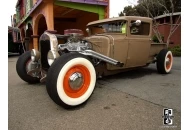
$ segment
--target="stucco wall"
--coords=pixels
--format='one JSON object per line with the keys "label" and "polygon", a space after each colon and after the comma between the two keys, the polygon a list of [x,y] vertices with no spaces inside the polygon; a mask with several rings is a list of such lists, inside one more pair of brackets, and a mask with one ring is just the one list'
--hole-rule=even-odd
{"label": "stucco wall", "polygon": [[[179,26],[176,31],[175,31],[171,37],[170,42],[174,43],[169,45],[170,46],[181,45],[181,26]],[[164,42],[168,41],[167,40],[168,35],[169,37],[170,25],[168,24],[162,24],[158,26],[159,31],[164,37]]]}
{"label": "stucco wall", "polygon": [[86,25],[90,22],[96,20],[100,19],[99,18],[98,14],[87,12],[85,12],[83,16],[77,18],[76,21],[77,22],[66,21],[62,20],[64,21],[56,21],[56,19],[54,20],[55,24],[54,23],[54,28],[57,32],[59,34],[64,34],[64,30],[69,29],[81,29],[84,33],[85,36],[87,36],[86,29]]}
{"label": "stucco wall", "polygon": [[[170,17],[163,17],[158,19],[157,18],[158,25],[159,23],[158,28],[159,32],[164,36],[164,42],[166,42],[170,32]],[[181,25],[178,26],[178,27],[172,35],[170,41],[172,43],[174,44],[169,44],[170,47],[178,45],[181,45]],[[179,15],[175,15],[174,17],[173,15],[173,21],[174,25],[173,23],[174,27],[176,23],[179,24],[180,24],[181,20],[181,16],[180,18]]]}

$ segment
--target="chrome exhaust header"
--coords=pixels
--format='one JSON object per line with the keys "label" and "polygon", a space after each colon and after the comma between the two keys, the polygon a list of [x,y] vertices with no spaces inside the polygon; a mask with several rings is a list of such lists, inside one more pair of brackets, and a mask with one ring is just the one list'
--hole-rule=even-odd
{"label": "chrome exhaust header", "polygon": [[92,50],[84,50],[86,51],[78,52],[84,55],[90,56],[94,58],[97,58],[98,59],[106,62],[116,66],[123,67],[124,63],[122,63],[116,60],[101,54],[96,52]]}

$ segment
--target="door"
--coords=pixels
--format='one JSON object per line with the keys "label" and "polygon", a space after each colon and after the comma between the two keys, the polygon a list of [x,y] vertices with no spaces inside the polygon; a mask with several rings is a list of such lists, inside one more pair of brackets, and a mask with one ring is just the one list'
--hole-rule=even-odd
{"label": "door", "polygon": [[[128,52],[126,64],[126,67],[133,67],[142,66],[146,65],[148,58],[150,50],[151,43],[150,38],[150,23],[142,22],[141,25],[137,26],[134,25],[129,28],[130,32],[128,39]],[[131,21],[131,23],[133,22],[135,21]]]}

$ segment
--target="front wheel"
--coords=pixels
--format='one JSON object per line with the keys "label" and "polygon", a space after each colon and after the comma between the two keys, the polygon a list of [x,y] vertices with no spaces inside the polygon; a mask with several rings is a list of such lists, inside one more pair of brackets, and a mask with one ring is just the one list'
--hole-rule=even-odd
{"label": "front wheel", "polygon": [[170,72],[173,64],[173,57],[172,52],[167,50],[168,49],[164,49],[160,51],[157,57],[157,71],[162,74],[166,74]]}
{"label": "front wheel", "polygon": [[67,53],[56,59],[50,68],[48,72],[46,83],[46,88],[49,95],[54,102],[59,105],[65,108],[70,108],[82,104],[88,100],[92,93],[95,87],[96,79],[96,73],[94,67],[88,58],[88,57],[78,53]]}

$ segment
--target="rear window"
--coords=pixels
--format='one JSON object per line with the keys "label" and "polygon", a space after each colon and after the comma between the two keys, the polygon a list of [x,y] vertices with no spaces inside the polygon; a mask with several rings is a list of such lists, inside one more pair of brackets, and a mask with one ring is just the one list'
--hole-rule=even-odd
{"label": "rear window", "polygon": [[[148,36],[150,32],[150,23],[145,22],[141,22],[141,25],[138,26],[134,25],[130,27],[130,31],[131,35],[143,35]],[[135,22],[136,21],[131,21],[131,23]]]}

